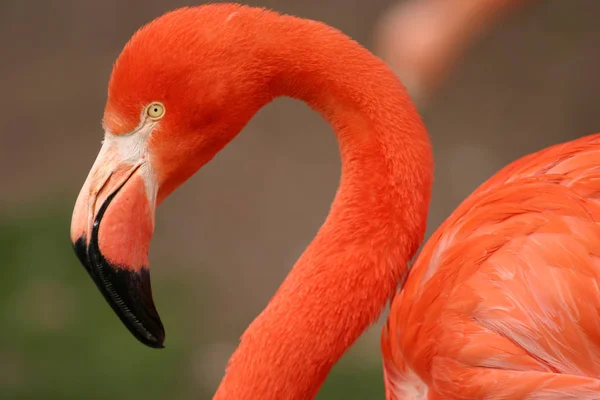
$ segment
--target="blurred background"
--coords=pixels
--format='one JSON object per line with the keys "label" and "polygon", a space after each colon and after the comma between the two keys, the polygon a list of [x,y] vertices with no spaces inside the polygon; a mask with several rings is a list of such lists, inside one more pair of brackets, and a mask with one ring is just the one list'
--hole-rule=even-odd
{"label": "blurred background", "polygon": [[[4,38],[0,69],[1,108],[6,111],[0,121],[0,379],[0,399],[210,399],[223,375],[225,364],[244,329],[262,309],[322,223],[337,186],[340,168],[335,138],[323,120],[298,101],[282,98],[263,109],[248,125],[244,133],[159,208],[151,258],[154,297],[167,331],[166,350],[154,351],[138,343],[117,319],[73,254],[69,238],[70,214],[77,195],[100,147],[102,132],[100,125],[110,70],[123,45],[138,27],[172,8],[204,2],[176,0],[83,1],[61,0],[38,2],[0,0],[0,32]],[[600,30],[597,24],[600,2],[592,0],[548,0],[527,2],[484,31],[459,58],[436,93],[420,105],[434,145],[436,176],[428,227],[428,236],[470,192],[504,165],[518,157],[558,142],[600,131],[600,116],[597,103]],[[396,0],[256,0],[243,3],[263,6],[332,24],[373,50],[378,23]],[[367,332],[333,370],[318,399],[383,399],[378,323]]]}

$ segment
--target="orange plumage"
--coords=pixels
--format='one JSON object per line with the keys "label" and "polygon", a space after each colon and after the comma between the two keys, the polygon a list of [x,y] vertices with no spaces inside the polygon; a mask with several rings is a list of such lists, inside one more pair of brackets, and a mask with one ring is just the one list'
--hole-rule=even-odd
{"label": "orange plumage", "polygon": [[152,299],[147,254],[156,206],[236,136],[257,110],[279,95],[303,100],[330,121],[340,145],[342,172],[339,189],[324,224],[265,309],[245,331],[214,398],[238,400],[314,398],[333,365],[380,313],[389,300],[395,296],[382,340],[388,399],[503,399],[596,398],[598,358],[596,252],[597,209],[596,197],[598,139],[594,136],[529,156],[507,167],[474,193],[442,226],[425,247],[399,295],[395,290],[407,278],[408,264],[423,239],[432,179],[432,152],[426,130],[399,81],[384,63],[339,31],[320,23],[230,3],[180,9],[158,18],[133,36],[116,62],[110,80],[104,123],[105,142],[76,203],[70,234],[80,260],[112,308],[136,338],[152,347],[162,347],[165,333]]}
{"label": "orange plumage", "polygon": [[600,135],[592,135],[571,142],[554,146],[516,161],[499,172],[466,199],[435,233],[421,252],[402,291],[393,301],[388,322],[382,336],[389,399],[407,399],[404,394],[418,386],[423,387],[421,399],[600,399],[600,324],[596,321],[600,307],[600,224]]}

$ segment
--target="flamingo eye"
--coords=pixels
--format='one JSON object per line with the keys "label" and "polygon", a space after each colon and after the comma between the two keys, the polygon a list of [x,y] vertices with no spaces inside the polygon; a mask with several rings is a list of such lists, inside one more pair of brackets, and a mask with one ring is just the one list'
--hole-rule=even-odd
{"label": "flamingo eye", "polygon": [[154,102],[149,105],[146,110],[146,113],[148,117],[154,120],[157,120],[163,117],[165,113],[165,108],[163,104],[159,102]]}

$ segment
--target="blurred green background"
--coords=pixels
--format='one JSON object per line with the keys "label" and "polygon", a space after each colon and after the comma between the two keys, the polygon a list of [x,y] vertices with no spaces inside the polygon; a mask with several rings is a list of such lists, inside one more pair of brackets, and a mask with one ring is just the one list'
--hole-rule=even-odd
{"label": "blurred green background", "polygon": [[[0,73],[0,106],[5,112],[0,121],[0,371],[0,399],[209,399],[220,381],[227,360],[243,330],[262,309],[324,219],[338,182],[339,162],[335,140],[327,125],[304,105],[288,99],[277,100],[259,113],[235,142],[160,207],[151,252],[154,297],[167,331],[166,349],[157,352],[137,343],[114,315],[72,253],[69,237],[70,213],[79,190],[98,151],[102,135],[100,125],[110,67],[126,41],[138,27],[167,10],[202,1],[163,0],[82,2],[63,0],[36,3],[0,0],[0,30],[4,39]],[[600,2],[552,0],[518,11],[472,47],[424,115],[434,144],[437,167],[428,234],[480,183],[513,159],[551,144],[600,130],[597,102],[600,33],[596,23]],[[379,344],[380,323],[369,330],[333,370],[318,399],[384,399]],[[245,2],[328,22],[370,48],[373,26],[392,0],[267,0]]]}
{"label": "blurred green background", "polygon": [[[159,279],[153,287],[167,331],[166,350],[152,350],[138,343],[122,325],[99,294],[87,274],[74,258],[65,228],[71,213],[66,200],[31,207],[19,208],[0,216],[0,254],[10,268],[3,268],[0,277],[4,290],[0,292],[0,326],[4,327],[0,346],[0,394],[2,399],[166,399],[211,398],[221,372],[214,367],[227,356],[239,332],[223,332],[226,328],[215,326],[218,319],[213,317],[219,311],[210,306],[211,297],[219,290],[207,280],[198,278]],[[328,399],[349,399],[370,397],[383,398],[382,376],[378,363],[363,363],[350,352],[336,368],[317,398]],[[230,341],[230,346],[218,345],[225,335]],[[190,321],[190,313],[197,319]]]}

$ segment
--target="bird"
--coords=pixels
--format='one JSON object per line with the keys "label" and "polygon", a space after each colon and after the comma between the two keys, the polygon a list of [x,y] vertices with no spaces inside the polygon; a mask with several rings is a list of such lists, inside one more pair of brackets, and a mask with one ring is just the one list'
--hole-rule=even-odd
{"label": "bird", "polygon": [[410,95],[421,110],[425,110],[439,91],[446,83],[451,72],[465,52],[478,40],[510,15],[525,6],[537,4],[537,0],[411,0],[394,3],[382,16],[376,25],[374,33],[374,44],[377,52],[394,69],[408,89]]}
{"label": "bird", "polygon": [[426,127],[404,87],[387,64],[344,33],[321,22],[234,3],[220,3],[175,9],[164,14],[134,32],[112,67],[103,119],[104,140],[74,205],[70,233],[75,253],[109,305],[134,337],[151,348],[164,348],[165,331],[152,297],[148,251],[158,205],[233,140],[260,108],[283,95],[304,101],[330,123],[339,143],[342,175],[328,216],[263,311],[249,324],[229,360],[213,399],[314,399],[332,367],[365,330],[377,320],[389,303],[389,313],[381,334],[382,365],[386,399],[600,399],[600,326],[598,322],[600,269],[600,134],[591,135],[553,146],[514,161],[476,189],[433,234],[417,256],[424,239],[434,171],[432,145]]}

